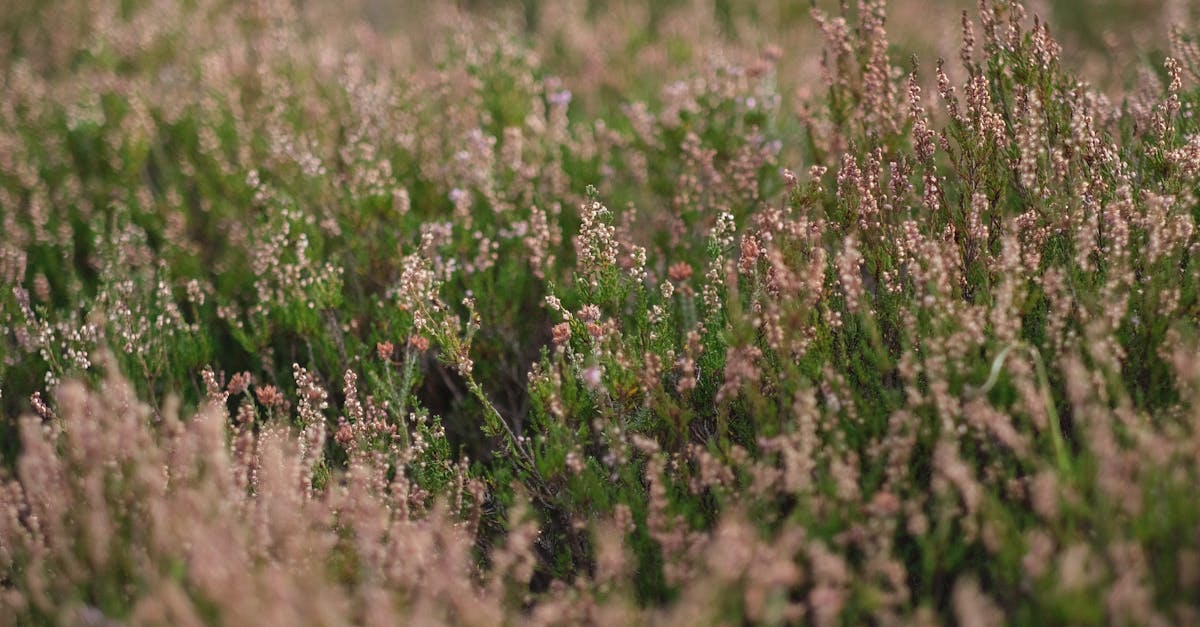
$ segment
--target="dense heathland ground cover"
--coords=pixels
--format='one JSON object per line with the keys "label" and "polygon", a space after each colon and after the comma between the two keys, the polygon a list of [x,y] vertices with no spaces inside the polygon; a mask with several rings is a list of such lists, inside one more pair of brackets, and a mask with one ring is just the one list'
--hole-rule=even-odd
{"label": "dense heathland ground cover", "polygon": [[1200,614],[1200,268],[1200,50],[1188,6],[1110,2],[1111,23],[1041,5],[1065,38],[1020,4],[985,0],[962,14],[899,0],[894,22],[877,1],[843,9],[742,2],[524,2],[519,13],[409,6],[411,23],[379,2],[357,12],[309,1],[58,0],[2,3],[0,38],[0,623],[135,624],[658,623],[1197,623]]}

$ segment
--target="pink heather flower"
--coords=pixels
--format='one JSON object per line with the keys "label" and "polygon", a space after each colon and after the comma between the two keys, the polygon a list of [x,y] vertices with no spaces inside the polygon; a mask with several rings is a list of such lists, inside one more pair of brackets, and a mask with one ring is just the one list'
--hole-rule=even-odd
{"label": "pink heather flower", "polygon": [[599,389],[602,383],[602,377],[603,371],[600,366],[592,366],[581,371],[582,379],[586,386],[593,391]]}
{"label": "pink heather flower", "polygon": [[562,346],[568,342],[571,336],[570,323],[564,322],[556,325],[552,328],[552,340],[555,345]]}
{"label": "pink heather flower", "polygon": [[678,262],[668,267],[668,276],[670,280],[679,283],[687,280],[693,275],[693,270],[691,266],[685,262]]}
{"label": "pink heather flower", "polygon": [[284,396],[275,386],[270,385],[256,387],[255,393],[258,400],[261,404],[268,408],[278,409],[284,407],[286,403]]}
{"label": "pink heather flower", "polygon": [[252,383],[252,375],[248,372],[243,372],[233,375],[227,385],[227,390],[229,394],[235,396],[241,394],[247,390]]}
{"label": "pink heather flower", "polygon": [[586,323],[598,321],[601,316],[601,312],[598,306],[593,304],[589,304],[581,308],[577,314],[579,320]]}
{"label": "pink heather flower", "polygon": [[561,107],[567,106],[572,101],[572,92],[567,89],[562,89],[551,93],[548,97],[548,100],[551,105]]}
{"label": "pink heather flower", "polygon": [[424,336],[418,335],[414,335],[409,338],[408,342],[409,346],[415,349],[419,353],[423,353],[429,349],[430,345],[430,340]]}

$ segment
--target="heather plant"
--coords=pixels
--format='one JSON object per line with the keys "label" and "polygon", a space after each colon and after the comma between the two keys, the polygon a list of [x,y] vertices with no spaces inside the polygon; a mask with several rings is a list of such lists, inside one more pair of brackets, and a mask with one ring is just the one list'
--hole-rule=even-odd
{"label": "heather plant", "polygon": [[[922,25],[874,0],[795,12],[744,2],[524,2],[520,14],[423,6],[423,27],[392,32],[361,14],[318,3],[58,0],[50,10],[19,1],[0,9],[0,280],[0,623],[25,624],[765,623],[1188,624],[1200,620],[1200,509],[1193,490],[1200,471],[1200,31],[1187,5],[1167,3],[1111,38],[1059,7],[984,0],[966,11],[942,10]],[[1129,60],[1129,70],[1096,69],[1105,55]]]}

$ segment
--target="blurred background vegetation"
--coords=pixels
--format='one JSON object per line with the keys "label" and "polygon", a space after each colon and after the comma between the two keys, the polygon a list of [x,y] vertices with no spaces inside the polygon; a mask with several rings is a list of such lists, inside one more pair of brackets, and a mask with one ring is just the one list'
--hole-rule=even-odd
{"label": "blurred background vegetation", "polygon": [[[569,41],[568,17],[585,16],[599,30],[595,35],[625,40],[622,58],[613,59],[613,74],[628,80],[657,81],[662,76],[632,69],[639,59],[644,60],[648,49],[666,45],[671,66],[683,67],[710,54],[757,48],[769,42],[783,47],[793,63],[811,64],[819,49],[819,33],[810,11],[815,7],[834,15],[844,3],[852,13],[854,3],[841,0],[460,0],[453,5],[464,15],[484,16],[524,32],[541,52],[549,67],[564,71],[578,67],[584,41]],[[1200,12],[1200,3],[1183,0],[1037,0],[1025,3],[1029,12],[1048,25],[1063,46],[1065,58],[1097,84],[1114,90],[1129,86],[1136,78],[1138,60],[1163,56],[1169,24],[1195,24]],[[959,46],[962,11],[975,15],[975,0],[892,0],[889,4],[889,36],[897,51],[931,62],[938,57],[953,59]],[[420,0],[363,0],[360,9],[375,27],[391,34],[402,32],[412,39],[414,53],[436,49],[438,30],[428,28],[437,13],[444,13],[445,8]]]}

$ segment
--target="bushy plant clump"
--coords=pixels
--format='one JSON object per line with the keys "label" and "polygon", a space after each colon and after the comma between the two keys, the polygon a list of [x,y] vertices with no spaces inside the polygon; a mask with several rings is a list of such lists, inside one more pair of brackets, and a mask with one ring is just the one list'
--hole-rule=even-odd
{"label": "bushy plant clump", "polygon": [[53,9],[0,8],[0,452],[0,624],[218,624],[779,623],[1162,624],[1200,621],[1200,177],[1200,46],[1183,22],[1143,55],[1137,83],[1090,86],[1043,22],[1017,2],[984,0],[961,19],[953,61],[923,58],[890,41],[882,1],[799,17],[820,32],[821,49],[736,44],[722,34],[741,22],[736,1],[696,22],[703,2],[649,10],[614,2],[607,17],[549,4],[526,29],[440,8],[423,35],[440,43],[432,64],[403,51],[413,33],[391,35],[324,8],[286,2],[60,0]]}

